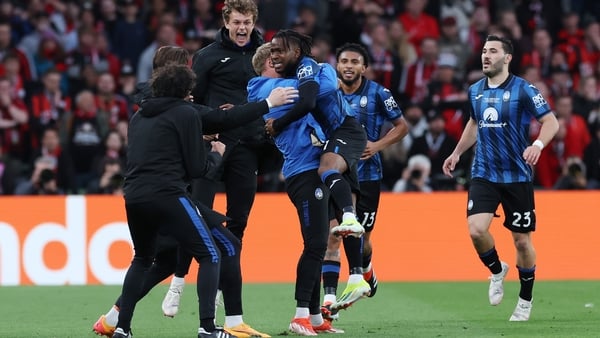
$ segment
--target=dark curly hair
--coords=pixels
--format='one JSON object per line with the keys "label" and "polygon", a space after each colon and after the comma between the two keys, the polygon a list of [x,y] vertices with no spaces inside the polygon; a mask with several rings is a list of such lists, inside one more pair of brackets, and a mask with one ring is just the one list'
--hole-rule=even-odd
{"label": "dark curly hair", "polygon": [[196,77],[193,71],[186,65],[168,64],[154,71],[151,81],[151,86],[154,97],[169,97],[184,98],[188,96],[195,85],[195,81]]}
{"label": "dark curly hair", "polygon": [[365,48],[361,45],[356,43],[347,43],[339,47],[336,51],[336,59],[338,62],[341,54],[342,53],[346,51],[355,52],[361,55],[363,59],[363,63],[365,67],[369,67],[368,66],[370,59],[369,54]]}

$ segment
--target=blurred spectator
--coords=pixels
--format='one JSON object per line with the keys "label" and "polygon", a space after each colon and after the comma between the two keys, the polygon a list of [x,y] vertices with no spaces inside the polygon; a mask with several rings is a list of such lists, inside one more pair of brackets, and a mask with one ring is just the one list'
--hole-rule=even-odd
{"label": "blurred spectator", "polygon": [[464,127],[469,117],[469,106],[467,93],[463,82],[455,76],[457,64],[457,57],[453,54],[444,53],[440,55],[437,65],[437,69],[434,74],[428,85],[427,95],[423,103],[424,109],[427,111],[433,110],[439,113],[441,117],[445,120],[445,130],[452,139],[456,141],[460,139]]}
{"label": "blurred spectator", "polygon": [[330,30],[332,35],[334,50],[346,43],[356,43],[360,41],[360,37],[364,28],[366,20],[366,15],[372,11],[377,11],[378,6],[366,0],[341,0],[330,2],[329,15],[329,21],[333,23]]}
{"label": "blurred spectator", "polygon": [[440,17],[442,21],[447,18],[451,17],[454,18],[458,36],[461,42],[466,42],[468,38],[470,22],[470,19],[474,10],[476,2],[471,0],[442,0],[440,7]]}
{"label": "blurred spectator", "polygon": [[163,24],[158,27],[155,39],[147,48],[146,47],[140,56],[137,69],[137,82],[145,82],[149,80],[153,69],[152,64],[155,51],[162,46],[171,46],[176,45],[176,38],[177,32],[175,27],[171,24]]}
{"label": "blurred spectator", "polygon": [[31,185],[35,184],[36,178],[39,173],[35,173],[36,170],[40,171],[40,166],[46,169],[50,169],[55,173],[58,189],[66,193],[75,193],[74,171],[72,162],[68,152],[64,151],[60,144],[59,131],[53,127],[48,127],[43,133],[40,146],[34,153],[30,165],[34,172],[31,179],[25,184],[20,186],[21,194],[25,193],[23,190],[31,189]]}
{"label": "blurred spectator", "polygon": [[388,29],[390,44],[390,48],[400,59],[403,68],[413,63],[417,60],[417,55],[416,48],[408,41],[408,37],[401,22],[396,20],[390,22]]}
{"label": "blurred spectator", "polygon": [[580,158],[576,157],[569,157],[565,162],[562,169],[562,173],[558,180],[554,186],[554,189],[559,190],[581,190],[587,188],[587,182],[586,169],[585,165]]}
{"label": "blurred spectator", "polygon": [[21,174],[23,168],[22,163],[13,159],[12,157],[2,152],[2,140],[0,140],[0,195],[14,195],[16,186],[22,181]]}
{"label": "blurred spectator", "polygon": [[[81,20],[80,19],[82,11],[82,5],[76,1],[66,1],[65,3],[64,10],[60,13],[53,14],[52,24],[55,29],[58,36],[61,47],[65,53],[69,53],[77,47],[78,40],[77,35],[77,30],[81,24]],[[38,73],[39,76],[44,73]]]}
{"label": "blurred spectator", "polygon": [[336,64],[336,61],[333,49],[332,48],[332,43],[331,38],[327,35],[318,35],[313,39],[311,53],[317,62],[324,63],[328,63],[333,65]]}
{"label": "blurred spectator", "polygon": [[47,36],[52,36],[58,39],[58,35],[57,34],[50,25],[49,17],[47,13],[43,11],[35,13],[31,19],[31,21],[34,27],[34,30],[22,38],[17,47],[26,55],[28,60],[32,60],[39,47],[42,37]]}
{"label": "blurred spectator", "polygon": [[583,160],[585,165],[587,169],[587,175],[588,187],[591,189],[600,189],[600,121],[593,124],[591,128],[592,132],[592,138],[590,144],[585,148]]}
{"label": "blurred spectator", "polygon": [[98,110],[97,115],[100,135],[103,137],[108,134],[109,130],[116,128],[117,123],[121,120],[128,120],[130,115],[129,106],[127,100],[116,92],[116,83],[113,75],[107,72],[99,74],[96,89],[96,93],[95,97]]}
{"label": "blurred spectator", "polygon": [[[455,190],[455,185],[454,180],[450,181],[446,178],[442,171],[442,165],[444,161],[452,152],[456,145],[457,141],[448,135],[445,130],[445,119],[437,110],[430,110],[428,113],[428,129],[423,136],[414,139],[409,152],[409,158],[413,158],[416,154],[426,155],[431,162],[431,167],[429,171],[429,184],[433,190]],[[467,177],[467,169],[470,164],[469,157],[466,153],[462,157],[455,171],[455,177]]]}
{"label": "blurred spectator", "polygon": [[127,100],[130,116],[137,110],[137,106],[134,101],[134,95],[136,91],[137,80],[134,68],[128,64],[124,64],[121,69],[121,72],[119,77],[118,84],[117,93],[123,96]]}
{"label": "blurred spectator", "polygon": [[78,93],[75,102],[75,108],[69,122],[69,144],[68,149],[74,166],[75,176],[76,193],[84,193],[94,176],[92,165],[92,161],[97,155],[101,153],[102,142],[97,117],[97,108],[95,102],[94,94],[90,90],[85,90]]}
{"label": "blurred spectator", "polygon": [[25,100],[27,95],[27,91],[25,79],[22,77],[22,73],[20,70],[21,64],[20,64],[18,55],[12,52],[10,52],[5,55],[1,65],[3,69],[3,76],[9,80],[11,89],[10,94],[12,98],[17,98],[21,100]]}
{"label": "blurred spectator", "polygon": [[456,18],[452,17],[445,17],[441,23],[441,35],[439,41],[439,50],[440,54],[449,55],[453,55],[456,60],[456,65],[454,66],[457,79],[463,81],[466,73],[466,66],[471,56],[469,46],[460,39]]}
{"label": "blurred spectator", "polygon": [[311,6],[304,5],[299,8],[297,16],[292,23],[291,28],[303,34],[313,37],[313,38],[320,34],[321,32],[317,18],[318,15],[315,8]]}
{"label": "blurred spectator", "polygon": [[438,39],[440,35],[438,23],[435,18],[424,12],[425,7],[427,6],[428,0],[406,0],[405,5],[405,9],[397,18],[402,24],[408,36],[409,41],[417,50],[417,52],[420,56],[422,53],[421,49],[423,40],[427,38],[434,39]]}
{"label": "blurred spectator", "polygon": [[62,46],[55,37],[51,35],[42,37],[39,47],[34,56],[33,61],[36,74],[41,79],[43,75],[47,73],[51,69],[55,69],[61,72],[61,91],[67,93],[69,88],[68,85],[68,76],[64,73],[66,69],[66,54]]}
{"label": "blurred spectator", "polygon": [[585,76],[580,79],[580,84],[577,91],[573,96],[573,107],[574,113],[581,116],[586,122],[591,132],[591,129],[595,122],[596,116],[591,114],[592,112],[596,110],[600,104],[600,89],[598,86],[598,79],[593,76]]}
{"label": "blurred spectator", "polygon": [[12,93],[11,82],[7,77],[0,77],[0,136],[3,148],[2,153],[22,162],[26,162],[30,155],[30,140],[27,133],[29,117],[26,106],[22,100],[17,97],[13,97]]}
{"label": "blurred spectator", "polygon": [[[535,171],[534,180],[536,186],[540,186],[547,189],[553,188],[561,174],[563,165],[566,161],[565,150],[565,142],[566,128],[564,118],[558,118],[559,128],[554,138],[545,148],[541,153],[538,162],[534,168]],[[533,138],[533,139],[537,139],[537,132]]]}
{"label": "blurred spectator", "polygon": [[[568,96],[572,95],[574,91],[574,87],[573,78],[568,68],[564,66],[559,65],[557,66],[553,66],[550,71],[550,77],[547,81],[552,94],[555,97],[564,96]],[[564,54],[556,49],[553,53],[553,60],[559,59]]]}
{"label": "blurred spectator", "polygon": [[584,39],[578,50],[579,54],[578,66],[576,70],[581,77],[593,75],[596,66],[600,58],[600,23],[593,21],[587,24],[584,33]]}
{"label": "blurred spectator", "polygon": [[91,181],[87,189],[88,193],[111,194],[118,188],[120,188],[120,184],[115,184],[122,181],[126,160],[124,147],[122,138],[116,130],[111,130],[106,136],[103,143],[104,152],[97,155],[93,160],[92,166],[94,173],[94,177]]}
{"label": "blurred spectator", "polygon": [[532,39],[532,48],[524,53],[521,60],[521,71],[527,67],[534,67],[538,70],[540,75],[545,79],[549,79],[551,74],[552,64],[551,62],[552,58],[552,40],[548,31],[543,28],[538,28],[533,32]]}
{"label": "blurred spectator", "polygon": [[98,5],[99,9],[97,18],[101,24],[98,28],[98,30],[103,32],[110,37],[114,36],[115,32],[115,28],[119,15],[117,8],[116,0],[100,0]]}
{"label": "blurred spectator", "polygon": [[[65,122],[65,115],[71,112],[71,101],[69,97],[63,93],[60,86],[61,78],[61,72],[55,68],[51,68],[43,75],[42,80],[43,88],[32,96],[29,110],[30,116],[30,122],[32,141],[34,147],[39,146],[39,141],[44,131],[48,127],[54,127],[62,129]],[[63,145],[66,140],[66,135],[61,135],[61,142]]]}
{"label": "blurred spectator", "polygon": [[387,24],[382,21],[378,21],[370,30],[369,35],[370,43],[367,47],[370,57],[369,67],[372,73],[372,80],[380,84],[386,88],[392,89],[395,97],[399,97],[395,89],[398,88],[402,71],[402,65],[399,58],[389,48],[389,40]]}
{"label": "blurred spectator", "polygon": [[[12,55],[17,57],[19,65],[19,74],[24,82],[28,82],[32,80],[32,76],[30,63],[27,55],[18,49],[13,46],[12,41],[12,37],[11,33],[12,27],[10,22],[4,19],[0,19],[0,62],[3,62],[7,56]],[[0,75],[5,74],[4,64],[0,68]],[[33,56],[33,53],[30,55]]]}
{"label": "blurred spectator", "polygon": [[431,161],[426,155],[418,154],[409,158],[407,167],[403,170],[401,179],[397,181],[392,190],[394,193],[409,192],[421,192],[428,193],[433,191],[428,183],[429,179],[429,175],[431,168]]}
{"label": "blurred spectator", "polygon": [[469,83],[474,82],[484,76],[481,72],[482,67],[481,60],[481,52],[486,38],[489,33],[490,23],[490,15],[487,7],[480,6],[475,8],[471,21],[467,42],[472,49],[470,53],[471,57],[467,67],[467,80]]}
{"label": "blurred spectator", "polygon": [[559,29],[559,24],[562,14],[562,10],[559,4],[555,2],[542,0],[530,0],[524,1],[514,2],[516,6],[515,10],[518,15],[518,19],[523,31],[527,32],[542,27],[546,27],[552,36],[556,36],[557,32]]}
{"label": "blurred spectator", "polygon": [[14,43],[21,40],[23,36],[29,33],[29,26],[25,18],[26,16],[22,14],[23,10],[20,6],[15,6],[15,1],[9,0],[0,1],[0,20],[7,21],[11,24],[11,39],[12,43]]}
{"label": "blurred spectator", "polygon": [[437,67],[438,51],[438,43],[436,39],[430,38],[424,38],[421,43],[421,55],[414,64],[408,66],[407,70],[402,76],[402,80],[400,86],[400,92],[404,94],[412,103],[422,103],[427,94],[427,86],[431,78]]}
{"label": "blurred spectator", "polygon": [[222,20],[220,16],[216,15],[213,4],[210,0],[191,0],[192,7],[188,14],[185,24],[185,32],[186,36],[192,30],[200,40],[202,46],[206,46],[214,41],[218,30],[222,24]]}
{"label": "blurred spectator", "polygon": [[144,49],[150,42],[150,33],[140,17],[140,8],[135,0],[121,0],[121,10],[122,16],[116,21],[112,35],[110,36],[112,44],[112,50],[123,64],[128,64],[135,69],[137,69],[138,61]]}
{"label": "blurred spectator", "polygon": [[555,110],[557,118],[564,118],[566,131],[565,138],[565,157],[574,157],[583,158],[583,154],[584,150],[590,142],[591,138],[589,132],[586,122],[581,116],[573,113],[573,101],[571,96],[566,95],[564,96],[560,96],[555,99]]}

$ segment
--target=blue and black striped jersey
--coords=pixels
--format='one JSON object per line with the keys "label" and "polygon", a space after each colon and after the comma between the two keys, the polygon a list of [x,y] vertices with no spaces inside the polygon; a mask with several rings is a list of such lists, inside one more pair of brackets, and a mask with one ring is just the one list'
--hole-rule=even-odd
{"label": "blue and black striped jersey", "polygon": [[496,88],[488,87],[487,77],[482,79],[470,86],[469,91],[469,99],[471,107],[471,118],[477,122],[478,128],[474,160],[472,166],[472,178],[481,178],[498,183],[532,182],[532,169],[524,160],[522,154],[529,145],[529,128],[533,118],[538,119],[551,112],[549,105],[537,88],[520,77],[510,74],[506,81]]}
{"label": "blue and black striped jersey", "polygon": [[346,116],[354,116],[354,113],[345,100],[342,99],[341,93],[337,90],[339,86],[336,70],[331,65],[324,63],[319,64],[313,59],[309,57],[303,57],[296,70],[296,77],[299,86],[308,81],[316,81],[320,87],[317,99],[316,110],[311,113],[321,126],[327,137],[342,124]]}
{"label": "blue and black striped jersey", "polygon": [[[365,130],[368,141],[374,142],[380,139],[382,127],[385,121],[392,121],[401,117],[402,113],[391,92],[381,85],[363,77],[361,86],[354,93],[346,94],[340,89],[344,98],[355,112],[358,119]],[[380,154],[378,153],[367,160],[358,162],[358,171],[359,181],[370,181],[382,179],[382,166]]]}
{"label": "blue and black striped jersey", "polygon": [[[283,176],[287,178],[306,171],[316,169],[319,167],[320,156],[322,151],[322,147],[313,145],[312,141],[311,134],[315,134],[319,140],[325,140],[325,136],[322,131],[320,126],[315,120],[311,114],[307,114],[298,120],[293,122],[274,137],[275,144],[283,155],[284,161],[282,169]],[[298,81],[294,79],[268,78],[266,77],[255,77],[250,80],[247,87],[248,91],[248,101],[251,102],[261,101],[268,97],[273,88],[280,87],[292,87],[297,88]],[[291,109],[293,104],[287,104],[287,105],[271,108],[269,112],[263,116],[264,119],[273,118],[277,119]]]}

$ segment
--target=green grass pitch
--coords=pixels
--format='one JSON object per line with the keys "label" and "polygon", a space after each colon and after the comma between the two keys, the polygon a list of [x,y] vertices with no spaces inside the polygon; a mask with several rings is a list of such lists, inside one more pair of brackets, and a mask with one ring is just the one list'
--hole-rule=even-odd
{"label": "green grass pitch", "polygon": [[[517,299],[518,282],[510,281],[505,283],[505,298],[499,306],[489,306],[487,298],[487,282],[403,283],[380,283],[377,295],[360,301],[341,313],[334,325],[347,331],[341,337],[553,337],[600,337],[599,312],[600,300],[599,283],[595,281],[539,281],[535,284],[533,313],[529,322],[508,322]],[[0,338],[45,337],[94,337],[91,328],[97,318],[108,310],[120,291],[119,286],[63,286],[59,287],[0,287]],[[160,285],[138,304],[132,324],[134,337],[155,337],[168,338],[195,337],[198,325],[195,286],[188,283],[185,289],[179,314],[173,319],[162,316],[160,305],[167,286]],[[275,337],[294,336],[286,330],[295,309],[292,284],[245,284],[244,289],[244,319],[248,324]],[[219,308],[218,323],[223,324],[223,311]]]}

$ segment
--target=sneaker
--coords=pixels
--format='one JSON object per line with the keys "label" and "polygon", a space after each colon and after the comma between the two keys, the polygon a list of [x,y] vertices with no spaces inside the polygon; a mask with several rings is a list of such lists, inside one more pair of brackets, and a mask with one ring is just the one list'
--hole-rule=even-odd
{"label": "sneaker", "polygon": [[331,321],[339,319],[339,314],[338,310],[332,310],[331,307],[333,303],[334,302],[327,301],[326,303],[325,301],[321,307],[321,313],[323,318],[327,321]]}
{"label": "sneaker", "polygon": [[365,230],[363,226],[355,219],[350,221],[344,221],[340,224],[334,227],[330,231],[332,235],[340,237],[353,236],[359,238],[364,234]]}
{"label": "sneaker", "polygon": [[318,334],[319,333],[344,333],[344,330],[335,328],[332,325],[331,321],[325,320],[324,319],[323,324],[322,324],[318,326],[313,326],[313,330]]}
{"label": "sneaker", "polygon": [[199,328],[198,331],[198,338],[238,338],[238,337],[227,332],[220,328],[216,328],[215,330],[211,332],[207,332],[204,328]]}
{"label": "sneaker", "polygon": [[369,284],[362,278],[361,281],[356,283],[348,283],[340,298],[337,301],[337,302],[331,305],[331,309],[337,311],[347,308],[357,301],[369,295],[371,288]]}
{"label": "sneaker", "polygon": [[105,315],[101,315],[100,317],[93,326],[93,332],[101,336],[112,337],[114,332],[115,332],[116,327],[111,325],[106,322],[106,318]]}
{"label": "sneaker", "polygon": [[527,301],[519,297],[519,299],[515,309],[509,320],[510,321],[527,321],[529,320],[532,308],[532,301]]}
{"label": "sneaker", "polygon": [[291,322],[289,326],[289,331],[290,331],[299,335],[306,336],[317,336],[317,334],[313,328],[311,324],[310,320],[307,316],[307,318],[294,318]]}
{"label": "sneaker", "polygon": [[239,338],[255,338],[257,337],[270,338],[271,336],[267,334],[257,331],[247,324],[243,323],[234,327],[230,327],[224,326],[224,330],[230,334],[234,335]]}
{"label": "sneaker", "polygon": [[378,283],[377,278],[375,272],[373,268],[368,272],[363,274],[363,278],[366,280],[370,287],[370,292],[368,296],[369,297],[373,297],[375,294],[377,290]]}
{"label": "sneaker", "polygon": [[123,329],[119,328],[116,328],[112,336],[114,338],[132,338],[132,334],[130,330],[127,334]]}
{"label": "sneaker", "polygon": [[164,316],[170,317],[174,317],[178,312],[181,294],[182,294],[184,285],[173,285],[172,283],[168,290],[162,303],[162,309]]}
{"label": "sneaker", "polygon": [[499,274],[495,275],[493,273],[490,279],[489,292],[488,292],[490,304],[494,306],[500,304],[503,298],[504,293],[503,284],[504,279],[507,274],[509,269],[509,265],[505,262],[501,262],[502,270]]}

